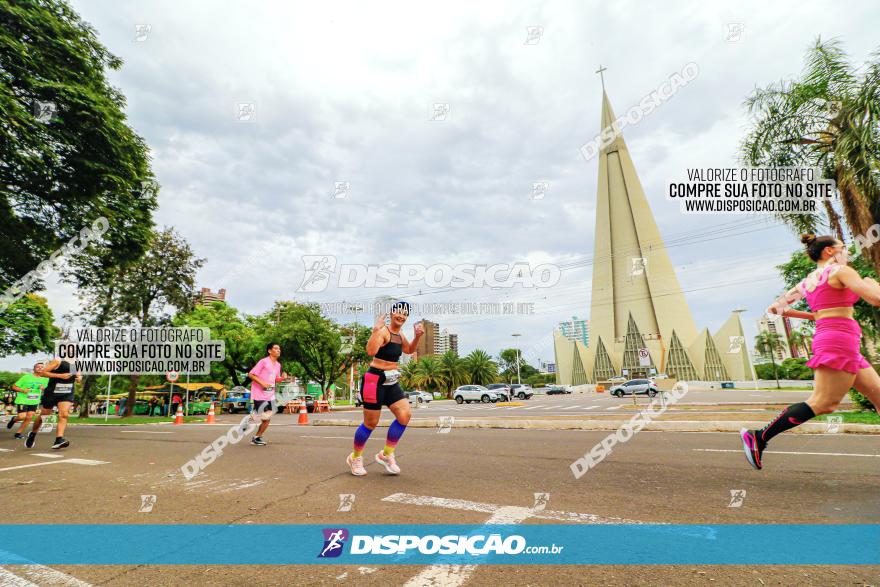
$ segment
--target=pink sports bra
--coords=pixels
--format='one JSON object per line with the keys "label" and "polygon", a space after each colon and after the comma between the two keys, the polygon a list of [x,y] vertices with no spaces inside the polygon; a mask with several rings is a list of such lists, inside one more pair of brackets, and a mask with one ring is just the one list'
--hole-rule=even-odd
{"label": "pink sports bra", "polygon": [[805,286],[806,279],[802,280],[799,285],[799,290],[806,300],[812,311],[816,311],[828,308],[837,307],[852,307],[856,301],[860,300],[860,296],[847,288],[835,288],[829,284],[829,273],[833,267],[841,268],[841,265],[834,263],[828,263],[818,279],[818,284],[812,291],[808,291]]}

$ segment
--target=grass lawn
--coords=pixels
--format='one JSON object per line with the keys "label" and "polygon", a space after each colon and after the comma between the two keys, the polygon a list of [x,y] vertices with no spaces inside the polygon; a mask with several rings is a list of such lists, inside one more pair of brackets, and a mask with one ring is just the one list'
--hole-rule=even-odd
{"label": "grass lawn", "polygon": [[[128,418],[121,418],[114,416],[109,417],[105,422],[104,416],[98,416],[85,418],[81,418],[74,416],[69,419],[69,424],[73,425],[80,424],[97,424],[120,425],[152,424],[166,422],[173,422],[174,417],[161,417],[135,416]],[[205,416],[189,416],[184,418],[184,422],[199,422],[207,420]]]}
{"label": "grass lawn", "polygon": [[880,424],[880,415],[875,412],[864,411],[860,412],[839,412],[835,414],[817,416],[816,420],[825,421],[827,420],[829,416],[843,416],[843,423],[875,424]]}

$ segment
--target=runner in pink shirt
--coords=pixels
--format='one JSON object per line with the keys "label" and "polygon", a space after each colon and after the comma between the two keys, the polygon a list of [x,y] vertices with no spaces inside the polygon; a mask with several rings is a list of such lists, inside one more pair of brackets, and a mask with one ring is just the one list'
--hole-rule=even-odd
{"label": "runner in pink shirt", "polygon": [[275,384],[281,375],[281,364],[278,359],[281,353],[280,345],[271,341],[266,347],[267,356],[263,358],[250,370],[249,375],[252,381],[251,386],[251,399],[253,403],[252,417],[262,419],[260,426],[251,441],[252,445],[263,446],[267,444],[262,437],[269,425],[271,417],[275,411]]}

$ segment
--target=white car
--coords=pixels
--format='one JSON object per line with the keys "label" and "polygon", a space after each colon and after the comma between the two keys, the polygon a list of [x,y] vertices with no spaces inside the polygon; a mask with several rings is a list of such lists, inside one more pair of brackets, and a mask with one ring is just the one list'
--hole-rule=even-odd
{"label": "white car", "polygon": [[458,387],[453,393],[453,398],[458,404],[475,402],[490,403],[498,402],[500,398],[499,394],[481,385],[464,385]]}
{"label": "white car", "polygon": [[433,395],[429,393],[419,390],[415,390],[411,391],[406,392],[410,398],[411,403],[427,403],[433,401]]}

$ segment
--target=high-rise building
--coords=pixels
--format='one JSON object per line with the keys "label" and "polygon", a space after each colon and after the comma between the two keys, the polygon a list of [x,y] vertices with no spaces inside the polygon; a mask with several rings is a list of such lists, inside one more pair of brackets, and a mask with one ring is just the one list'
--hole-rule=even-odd
{"label": "high-rise building", "polygon": [[580,341],[586,347],[588,346],[589,336],[589,321],[579,319],[574,315],[570,321],[564,321],[559,323],[559,329],[564,337],[572,341]]}
{"label": "high-rise building", "polygon": [[439,325],[424,318],[421,322],[424,328],[424,334],[419,340],[417,344],[416,351],[414,359],[419,359],[425,356],[433,355],[437,354],[436,349],[437,340],[439,337]]}
{"label": "high-rise building", "polygon": [[435,340],[435,354],[441,355],[451,350],[458,354],[458,334],[449,333],[448,329],[443,329]]}
{"label": "high-rise building", "polygon": [[790,321],[787,318],[777,315],[770,316],[766,315],[759,319],[757,323],[759,333],[769,332],[778,335],[780,339],[778,348],[774,352],[774,358],[777,363],[792,357],[791,346],[788,335],[791,331]]}
{"label": "high-rise building", "polygon": [[220,288],[216,294],[209,288],[202,287],[201,290],[194,295],[195,305],[205,305],[214,302],[225,302],[226,289]]}
{"label": "high-rise building", "polygon": [[[713,337],[706,327],[698,332],[622,134],[618,133],[610,143],[603,146],[598,155],[598,183],[594,238],[592,292],[589,322],[589,346],[578,340],[572,341],[559,330],[553,331],[558,383],[575,385],[609,380],[611,376],[624,375],[635,378],[662,372],[681,380],[742,380],[751,378],[751,370],[738,313],[734,312]],[[609,128],[616,119],[603,87],[600,130]]]}

